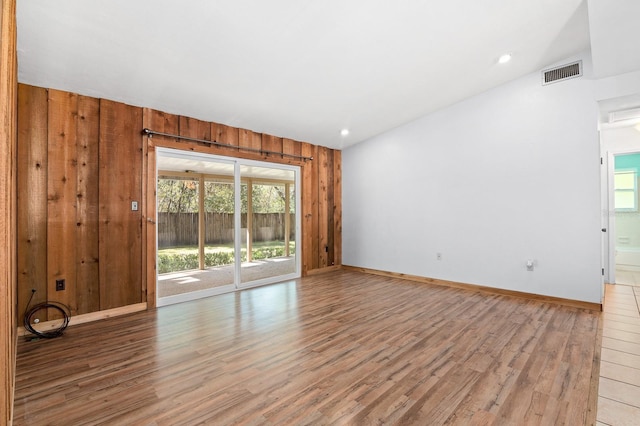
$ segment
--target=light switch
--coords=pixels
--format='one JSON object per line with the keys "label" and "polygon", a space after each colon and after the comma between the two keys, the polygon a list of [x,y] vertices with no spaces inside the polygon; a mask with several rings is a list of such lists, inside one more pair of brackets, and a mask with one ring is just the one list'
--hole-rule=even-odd
{"label": "light switch", "polygon": [[138,202],[136,201],[132,201],[131,204],[131,210],[134,211],[138,211]]}

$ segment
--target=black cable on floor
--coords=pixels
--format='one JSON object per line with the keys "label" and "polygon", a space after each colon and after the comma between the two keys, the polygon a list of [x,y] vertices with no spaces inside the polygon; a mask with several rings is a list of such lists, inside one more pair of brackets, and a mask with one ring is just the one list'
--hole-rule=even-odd
{"label": "black cable on floor", "polygon": [[[53,338],[61,336],[69,323],[69,309],[66,305],[56,302],[44,302],[36,305],[29,309],[29,305],[30,305],[36,290],[32,288],[32,293],[26,308],[25,309],[23,323],[26,330],[39,337],[46,338]],[[32,325],[32,318],[42,309],[53,309],[59,311],[61,314],[63,319],[61,324],[57,327],[51,330],[41,331],[36,330]]]}

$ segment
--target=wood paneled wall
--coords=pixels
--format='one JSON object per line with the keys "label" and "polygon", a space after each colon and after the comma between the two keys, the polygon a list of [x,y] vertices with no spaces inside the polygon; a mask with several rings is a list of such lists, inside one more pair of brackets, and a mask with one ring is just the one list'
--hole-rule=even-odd
{"label": "wood paneled wall", "polygon": [[15,362],[17,329],[16,316],[16,164],[16,146],[17,134],[16,117],[17,103],[16,4],[15,0],[1,0],[0,21],[0,378],[0,424],[11,424],[12,418],[15,377]]}
{"label": "wood paneled wall", "polygon": [[[147,301],[153,307],[155,284],[155,193],[155,148],[164,147],[273,162],[300,165],[302,169],[302,274],[341,263],[341,152],[287,139],[102,99],[91,98],[57,90],[19,85],[18,127],[19,131],[18,166],[18,285],[19,313],[23,312],[33,289],[37,289],[34,303],[46,300],[62,302],[70,306],[73,315],[98,311]],[[193,142],[182,142],[162,136],[146,137],[140,132],[145,127],[156,131],[207,140],[215,140],[233,147],[221,147]],[[283,157],[279,152],[313,157],[312,162]],[[260,154],[242,150],[243,147],[271,151],[276,154]],[[66,290],[55,291],[55,281],[65,279]],[[140,211],[131,211],[131,201],[139,201]]]}

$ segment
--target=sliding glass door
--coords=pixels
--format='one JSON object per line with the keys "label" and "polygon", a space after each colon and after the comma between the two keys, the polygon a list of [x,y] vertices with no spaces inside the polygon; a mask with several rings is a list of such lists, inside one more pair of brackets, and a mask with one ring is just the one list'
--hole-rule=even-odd
{"label": "sliding glass door", "polygon": [[300,220],[296,210],[299,194],[298,185],[299,167],[228,158],[159,148],[157,159],[157,290],[159,306],[230,291],[243,287],[266,284],[300,276],[300,258],[297,254]]}

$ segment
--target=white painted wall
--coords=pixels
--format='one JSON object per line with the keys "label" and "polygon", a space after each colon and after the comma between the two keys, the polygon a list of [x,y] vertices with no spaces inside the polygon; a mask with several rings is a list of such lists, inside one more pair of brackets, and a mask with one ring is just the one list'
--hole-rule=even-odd
{"label": "white painted wall", "polygon": [[623,153],[640,152],[640,123],[636,124],[627,126],[605,127],[602,129],[600,134],[602,146],[602,153],[604,157],[608,153]]}
{"label": "white painted wall", "polygon": [[[584,54],[585,77],[541,87],[539,72],[529,75],[424,117],[343,151],[343,264],[598,303],[601,299],[600,184],[599,144],[597,129],[598,109],[594,99],[589,56]],[[535,259],[535,270],[529,273],[525,266],[527,259]],[[436,260],[437,252],[442,253],[442,260]]]}

